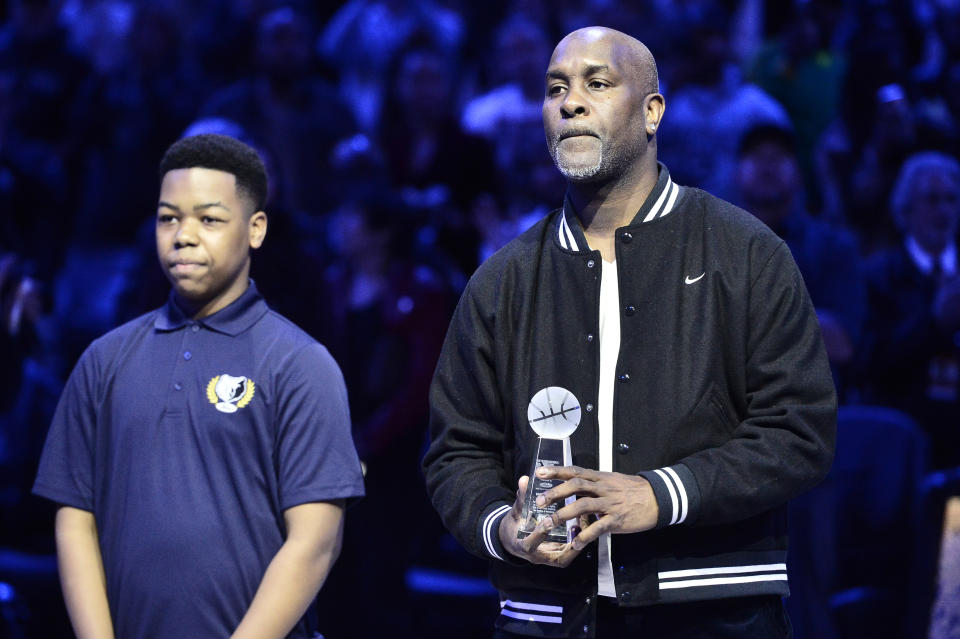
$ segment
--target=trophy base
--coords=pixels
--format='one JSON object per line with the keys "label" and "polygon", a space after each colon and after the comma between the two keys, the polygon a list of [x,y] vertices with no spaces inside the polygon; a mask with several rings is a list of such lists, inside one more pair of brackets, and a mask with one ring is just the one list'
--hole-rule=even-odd
{"label": "trophy base", "polygon": [[[540,438],[538,449],[529,477],[529,483],[522,513],[522,520],[516,536],[521,539],[530,535],[544,519],[551,517],[558,510],[559,505],[554,503],[542,508],[536,505],[536,498],[563,482],[559,480],[543,479],[537,477],[535,471],[542,466],[571,465],[572,457],[569,438],[559,439]],[[563,524],[556,526],[548,532],[545,541],[564,543],[571,541],[575,520],[570,520]],[[573,502],[576,498],[572,496],[565,499],[565,505]]]}

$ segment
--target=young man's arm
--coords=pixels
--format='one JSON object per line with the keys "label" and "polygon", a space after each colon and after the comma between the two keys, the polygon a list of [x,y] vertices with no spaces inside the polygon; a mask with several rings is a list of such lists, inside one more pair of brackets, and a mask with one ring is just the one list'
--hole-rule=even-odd
{"label": "young man's arm", "polygon": [[330,502],[305,503],[283,511],[287,532],[286,540],[268,566],[250,607],[233,635],[232,639],[283,639],[300,619],[319,591],[340,551],[342,539],[344,500]]}
{"label": "young man's arm", "polygon": [[61,506],[56,513],[55,531],[60,578],[65,602],[77,639],[112,639],[114,634],[107,596],[105,574],[98,539],[97,527],[93,513],[69,506]]}

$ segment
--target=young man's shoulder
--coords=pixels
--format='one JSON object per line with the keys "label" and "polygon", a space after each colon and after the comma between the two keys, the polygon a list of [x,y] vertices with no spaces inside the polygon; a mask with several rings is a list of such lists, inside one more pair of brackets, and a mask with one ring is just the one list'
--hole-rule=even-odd
{"label": "young man's shoulder", "polygon": [[273,355],[291,363],[308,367],[335,368],[339,374],[339,367],[327,347],[286,317],[271,308],[263,316],[254,327],[253,339],[273,351]]}

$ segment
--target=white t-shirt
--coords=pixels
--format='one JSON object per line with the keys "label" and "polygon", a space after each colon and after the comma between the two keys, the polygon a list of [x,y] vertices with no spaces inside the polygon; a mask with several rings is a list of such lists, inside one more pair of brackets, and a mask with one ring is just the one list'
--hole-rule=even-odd
{"label": "white t-shirt", "polygon": [[[599,325],[600,373],[597,406],[599,453],[599,471],[613,471],[613,402],[617,363],[620,345],[620,320],[618,282],[616,261],[608,262],[602,260],[602,265],[599,316]],[[610,534],[603,534],[598,541],[598,594],[616,598],[612,563],[610,555]]]}

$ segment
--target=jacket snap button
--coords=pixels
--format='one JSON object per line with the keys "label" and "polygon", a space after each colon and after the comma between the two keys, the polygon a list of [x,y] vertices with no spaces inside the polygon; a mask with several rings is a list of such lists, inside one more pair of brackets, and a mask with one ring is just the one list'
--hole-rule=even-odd
{"label": "jacket snap button", "polygon": [[621,593],[619,597],[621,601],[628,601],[630,598],[631,594],[629,591],[625,591]]}
{"label": "jacket snap button", "polygon": [[594,340],[594,336],[591,332],[590,334],[587,334],[586,338],[587,342],[591,342]]}
{"label": "jacket snap button", "polygon": [[632,241],[633,237],[631,233],[629,232],[624,232],[622,235],[622,239],[624,243],[629,243]]}
{"label": "jacket snap button", "polygon": [[624,311],[627,316],[632,316],[636,313],[636,309],[633,305],[629,305],[625,307]]}
{"label": "jacket snap button", "polygon": [[618,380],[623,383],[629,382],[630,378],[630,377],[628,373],[623,373],[618,376]]}
{"label": "jacket snap button", "polygon": [[618,444],[618,450],[621,454],[625,454],[629,451],[630,447],[628,444],[622,442]]}
{"label": "jacket snap button", "polygon": [[589,259],[587,262],[587,267],[589,268],[593,268],[595,264],[595,262],[593,259]]}
{"label": "jacket snap button", "polygon": [[588,403],[585,407],[587,412],[592,412],[593,410],[593,405],[592,403]]}

